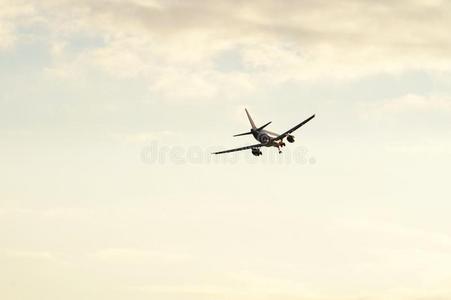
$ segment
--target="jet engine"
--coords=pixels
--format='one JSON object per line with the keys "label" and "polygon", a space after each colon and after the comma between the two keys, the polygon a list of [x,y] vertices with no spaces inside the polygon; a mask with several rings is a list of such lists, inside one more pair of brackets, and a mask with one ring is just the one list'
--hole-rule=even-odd
{"label": "jet engine", "polygon": [[263,133],[260,133],[258,136],[258,140],[263,144],[267,144],[269,143],[271,139],[270,138],[267,134]]}
{"label": "jet engine", "polygon": [[252,154],[255,156],[259,156],[262,155],[262,154],[261,150],[257,148],[253,148],[252,150]]}
{"label": "jet engine", "polygon": [[288,142],[293,143],[295,142],[294,136],[290,135],[288,135],[287,138]]}

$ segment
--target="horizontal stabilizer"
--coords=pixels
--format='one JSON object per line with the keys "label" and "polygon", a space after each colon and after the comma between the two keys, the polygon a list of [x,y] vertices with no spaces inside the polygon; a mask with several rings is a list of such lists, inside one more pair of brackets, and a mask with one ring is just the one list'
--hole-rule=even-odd
{"label": "horizontal stabilizer", "polygon": [[247,133],[243,133],[234,135],[234,137],[242,136],[251,134],[253,132],[245,132]]}
{"label": "horizontal stabilizer", "polygon": [[269,122],[262,126],[255,130],[259,131],[263,129],[272,123],[272,122],[273,121]]}

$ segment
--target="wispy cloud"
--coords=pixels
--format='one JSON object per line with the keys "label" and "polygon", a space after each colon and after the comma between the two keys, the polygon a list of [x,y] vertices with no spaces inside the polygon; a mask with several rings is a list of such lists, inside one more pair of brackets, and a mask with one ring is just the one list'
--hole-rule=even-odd
{"label": "wispy cloud", "polygon": [[22,24],[26,24],[29,23],[31,17],[35,16],[34,6],[26,1],[0,0],[0,50],[3,48],[9,48],[13,47],[16,42],[19,38],[17,34],[18,27]]}
{"label": "wispy cloud", "polygon": [[[93,298],[118,299],[230,299],[389,300],[450,299],[451,254],[446,178],[449,157],[451,44],[448,31],[450,3],[438,0],[253,1],[67,0],[0,0],[0,45],[3,85],[0,96],[2,137],[0,212],[0,288],[8,299],[64,299]],[[310,111],[320,117],[298,136],[314,151],[319,162],[305,169],[293,164],[282,167],[244,164],[224,165],[181,165],[180,154],[191,161],[188,153],[206,153],[212,160],[211,151],[197,151],[216,144],[244,145],[248,139],[228,140],[227,125],[233,134],[249,126],[242,108],[250,109],[259,123],[270,117],[276,127],[288,128]],[[145,164],[148,152],[164,162],[174,157],[173,164]],[[289,158],[289,149],[283,154],[277,158]]]}
{"label": "wispy cloud", "polygon": [[399,113],[411,111],[425,112],[430,111],[442,111],[451,112],[451,99],[447,96],[426,96],[411,94],[407,94],[407,95],[393,99],[389,99],[385,101],[380,105],[379,109],[384,113]]}
{"label": "wispy cloud", "polygon": [[398,97],[385,99],[378,101],[361,101],[357,106],[359,117],[363,120],[390,126],[398,126],[402,124],[409,127],[414,128],[422,127],[426,129],[434,126],[441,130],[445,130],[449,124],[446,120],[451,116],[451,98],[447,95],[443,95],[431,94],[427,95],[413,94],[409,93]]}
{"label": "wispy cloud", "polygon": [[[447,30],[451,25],[446,13],[450,8],[449,2],[399,1],[347,1],[334,3],[319,1],[286,2],[270,1],[224,1],[220,2],[188,1],[76,1],[36,1],[34,5],[44,18],[54,40],[71,45],[73,35],[89,35],[103,41],[101,45],[64,56],[60,55],[66,48],[53,45],[54,53],[60,57],[50,69],[61,75],[78,73],[73,69],[84,69],[90,66],[99,68],[115,77],[142,77],[148,82],[150,90],[166,98],[187,98],[192,99],[234,96],[271,85],[292,80],[298,80],[354,78],[359,76],[381,72],[398,72],[419,68],[433,70],[449,69],[451,44]],[[223,52],[233,51],[241,66],[233,72],[223,72],[216,62]]]}
{"label": "wispy cloud", "polygon": [[156,263],[181,263],[190,259],[189,255],[176,253],[164,252],[151,251],[133,248],[108,248],[104,249],[101,249],[95,252],[92,256],[104,262],[117,263],[128,263],[133,262],[143,264],[149,264],[149,262]]}

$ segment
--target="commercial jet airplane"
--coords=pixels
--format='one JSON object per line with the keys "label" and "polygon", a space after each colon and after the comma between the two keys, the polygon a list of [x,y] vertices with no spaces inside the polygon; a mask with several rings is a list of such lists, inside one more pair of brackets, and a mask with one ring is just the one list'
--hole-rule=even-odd
{"label": "commercial jet airplane", "polygon": [[313,115],[289,130],[282,134],[279,134],[263,129],[273,122],[269,122],[262,126],[257,128],[247,109],[245,109],[247,116],[252,127],[249,132],[234,135],[234,137],[239,136],[248,135],[252,134],[255,139],[260,143],[257,144],[238,148],[222,151],[212,153],[215,154],[220,154],[233,152],[251,149],[253,155],[258,156],[262,155],[260,148],[264,146],[267,147],[277,147],[280,153],[282,153],[281,148],[286,145],[283,141],[284,138],[286,138],[288,142],[293,143],[295,140],[293,135],[291,135],[292,133],[311,120],[316,116]]}

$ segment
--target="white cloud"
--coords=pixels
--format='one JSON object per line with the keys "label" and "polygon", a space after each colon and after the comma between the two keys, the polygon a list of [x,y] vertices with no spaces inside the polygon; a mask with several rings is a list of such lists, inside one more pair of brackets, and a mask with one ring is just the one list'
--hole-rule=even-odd
{"label": "white cloud", "polygon": [[18,26],[21,24],[27,24],[35,13],[33,5],[24,1],[0,0],[0,49],[5,48],[12,48],[18,39],[16,31]]}
{"label": "white cloud", "polygon": [[166,252],[148,251],[140,249],[128,248],[107,248],[96,251],[93,256],[98,259],[105,262],[116,263],[124,263],[137,262],[143,264],[151,262],[156,263],[180,263],[189,260],[189,256],[184,254],[172,253]]}
{"label": "white cloud", "polygon": [[407,95],[397,98],[387,100],[383,102],[379,108],[382,112],[387,113],[402,113],[408,111],[416,111],[420,112],[435,111],[451,111],[451,100],[449,97],[437,96],[424,96],[412,94],[407,94]]}
{"label": "white cloud", "polygon": [[432,140],[420,140],[415,142],[401,142],[391,143],[385,147],[385,150],[390,153],[400,154],[419,155],[447,155],[451,154],[451,142],[445,142],[441,140],[436,141]]}
{"label": "white cloud", "polygon": [[111,137],[113,140],[118,141],[122,143],[129,144],[137,144],[141,145],[150,141],[168,137],[174,136],[174,132],[168,131],[161,131],[159,132],[149,132],[125,133],[120,133],[112,134]]}
{"label": "white cloud", "polygon": [[[448,271],[451,266],[451,258],[450,254],[451,244],[451,237],[443,232],[436,232],[425,230],[420,227],[411,227],[391,222],[367,219],[363,220],[348,220],[337,221],[337,228],[344,228],[348,234],[342,242],[351,247],[354,254],[362,256],[353,258],[353,264],[348,266],[348,275],[352,280],[353,286],[365,287],[366,291],[361,290],[371,299],[410,299],[414,296],[420,298],[424,295],[424,290],[445,298],[449,297],[451,290],[444,287],[443,283],[450,282],[451,278]],[[364,279],[370,273],[374,281],[370,282]]]}
{"label": "white cloud", "polygon": [[43,251],[37,251],[11,250],[4,250],[2,254],[8,257],[13,258],[22,259],[43,260],[48,261],[48,260],[52,261],[56,259],[55,258],[51,253]]}
{"label": "white cloud", "polygon": [[[290,80],[297,80],[354,78],[359,76],[381,72],[399,72],[410,69],[437,70],[449,70],[451,63],[448,29],[451,23],[444,12],[451,6],[447,2],[403,1],[355,1],[335,2],[309,1],[281,3],[277,1],[217,1],[213,2],[195,1],[141,1],[136,0],[94,1],[47,1],[36,3],[45,17],[48,28],[52,31],[52,39],[62,40],[62,44],[70,42],[73,35],[80,34],[93,36],[103,41],[102,45],[57,59],[51,69],[56,74],[78,74],[80,69],[95,66],[114,76],[127,78],[134,77],[144,78],[152,91],[165,98],[193,99],[238,97],[252,91]],[[242,68],[233,73],[225,73],[218,69],[215,62],[219,54],[232,49],[237,53],[237,59],[241,59]],[[53,46],[54,52],[59,55],[65,48]]]}
{"label": "white cloud", "polygon": [[429,95],[407,94],[402,96],[375,102],[363,101],[358,106],[358,115],[362,120],[377,121],[390,124],[398,124],[403,123],[407,125],[414,120],[416,123],[411,125],[427,124],[427,128],[435,124],[434,119],[439,115],[446,115],[451,113],[451,98],[447,96],[437,95]]}

